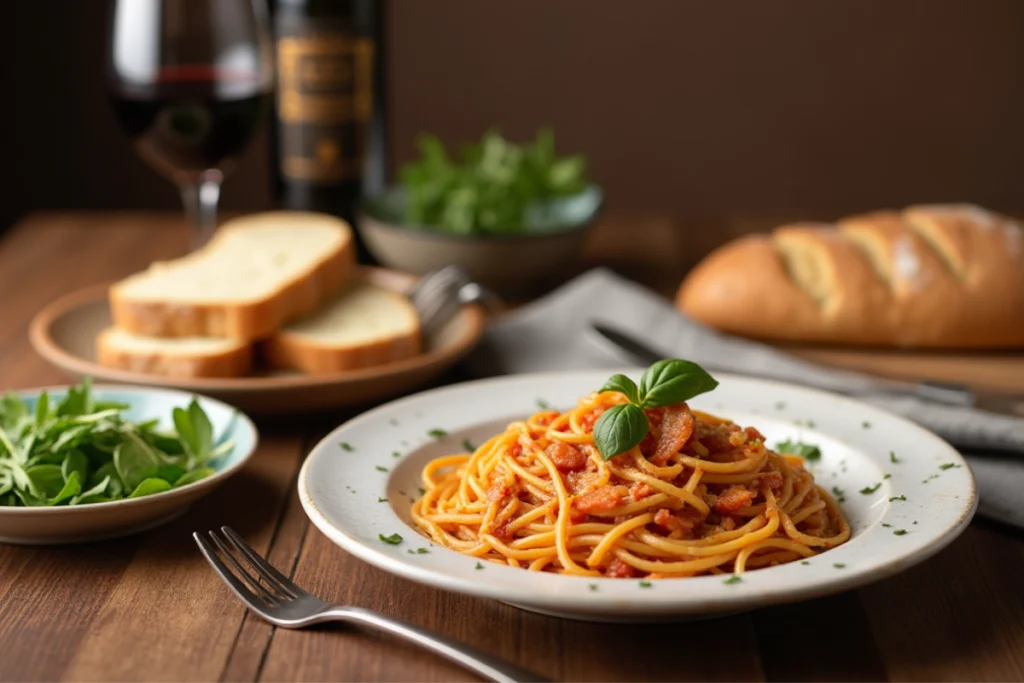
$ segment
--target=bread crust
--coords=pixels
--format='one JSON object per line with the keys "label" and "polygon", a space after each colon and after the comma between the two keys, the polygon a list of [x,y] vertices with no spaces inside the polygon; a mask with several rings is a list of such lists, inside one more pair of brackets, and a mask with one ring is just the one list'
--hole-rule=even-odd
{"label": "bread crust", "polygon": [[267,336],[288,321],[312,312],[341,289],[355,270],[355,248],[350,229],[340,220],[347,230],[347,237],[337,249],[329,252],[309,271],[298,276],[274,294],[258,301],[242,303],[193,303],[171,302],[157,299],[147,300],[126,296],[122,290],[122,281],[111,286],[109,298],[114,325],[137,335],[156,337],[216,337],[251,341]]}
{"label": "bread crust", "polygon": [[835,226],[782,226],[769,235],[753,235],[728,243],[705,258],[685,279],[677,292],[676,305],[681,311],[702,322],[730,333],[771,340],[914,348],[1010,348],[1024,345],[1024,236],[1019,225],[1005,217],[968,205],[913,206],[901,212],[885,211],[845,218]]}
{"label": "bread crust", "polygon": [[133,372],[183,378],[225,378],[245,376],[252,370],[254,355],[253,345],[239,342],[235,347],[212,353],[182,354],[169,354],[165,352],[146,352],[123,348],[114,341],[111,328],[100,332],[96,339],[97,359],[101,365]]}

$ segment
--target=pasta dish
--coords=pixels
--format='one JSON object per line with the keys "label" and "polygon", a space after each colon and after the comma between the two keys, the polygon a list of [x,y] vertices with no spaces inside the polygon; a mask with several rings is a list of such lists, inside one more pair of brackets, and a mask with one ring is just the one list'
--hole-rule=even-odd
{"label": "pasta dish", "polygon": [[[688,408],[686,401],[653,406],[659,387],[650,388],[645,400],[608,388],[584,397],[569,411],[541,410],[524,421],[516,421],[472,451],[433,459],[421,472],[425,493],[413,503],[412,517],[423,533],[441,545],[478,558],[531,570],[590,576],[662,578],[741,572],[806,558],[848,541],[851,529],[836,501],[816,483],[800,457],[772,452],[758,430]],[[608,457],[606,442],[617,437],[623,451]]]}

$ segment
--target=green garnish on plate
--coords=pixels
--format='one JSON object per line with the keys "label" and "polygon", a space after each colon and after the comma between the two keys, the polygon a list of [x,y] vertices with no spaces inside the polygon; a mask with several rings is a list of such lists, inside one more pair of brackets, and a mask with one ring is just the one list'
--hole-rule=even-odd
{"label": "green garnish on plate", "polygon": [[795,455],[809,462],[815,462],[821,459],[821,449],[816,445],[806,443],[799,441],[786,440],[776,444],[775,450],[780,453]]}
{"label": "green garnish on plate", "polygon": [[0,505],[11,506],[79,505],[142,497],[184,486],[215,474],[210,462],[233,451],[233,442],[215,443],[211,422],[194,398],[187,408],[174,408],[172,415],[175,430],[158,430],[158,418],[136,423],[123,416],[129,405],[96,400],[87,379],[71,388],[61,400],[53,400],[46,391],[36,399],[34,409],[17,395],[7,394],[0,402]]}

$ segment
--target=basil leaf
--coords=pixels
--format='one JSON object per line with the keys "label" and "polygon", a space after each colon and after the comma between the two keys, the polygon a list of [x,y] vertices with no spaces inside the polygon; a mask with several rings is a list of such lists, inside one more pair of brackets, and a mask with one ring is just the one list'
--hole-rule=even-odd
{"label": "basil leaf", "polygon": [[603,459],[607,460],[628,451],[641,443],[649,430],[649,421],[641,408],[635,404],[630,403],[611,407],[600,416],[595,424],[593,432],[594,440]]}
{"label": "basil leaf", "polygon": [[609,378],[601,388],[599,392],[612,391],[616,391],[625,395],[630,402],[640,404],[639,395],[637,386],[634,381],[627,376],[622,374],[616,374]]}
{"label": "basil leaf", "polygon": [[698,395],[712,390],[719,385],[705,370],[696,363],[678,359],[667,359],[656,362],[647,369],[641,378],[640,389],[640,407],[645,408],[659,407],[677,404],[688,400]]}
{"label": "basil leaf", "polygon": [[163,492],[170,490],[173,486],[163,479],[155,478],[146,478],[139,483],[127,498],[136,498]]}

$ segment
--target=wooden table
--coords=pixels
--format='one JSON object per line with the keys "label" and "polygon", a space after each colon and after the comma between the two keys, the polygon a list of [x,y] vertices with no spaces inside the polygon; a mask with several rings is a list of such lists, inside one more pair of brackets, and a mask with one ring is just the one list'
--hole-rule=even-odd
{"label": "wooden table", "polygon": [[[605,625],[546,618],[493,602],[441,592],[391,576],[348,556],[309,524],[299,505],[294,481],[303,456],[320,434],[351,415],[338,413],[295,424],[261,424],[262,443],[249,467],[181,518],[161,528],[125,539],[78,546],[26,547],[0,545],[0,680],[473,680],[458,667],[392,639],[338,628],[302,632],[274,629],[248,613],[198,555],[190,533],[229,524],[303,586],[328,600],[365,606],[427,627],[559,680],[1024,680],[1024,534],[978,521],[937,557],[892,579],[836,596],[710,621],[663,625]],[[30,350],[25,332],[31,316],[45,303],[74,288],[122,276],[184,248],[185,232],[178,219],[161,214],[43,214],[26,219],[0,239],[0,374],[6,387],[19,388],[66,381]],[[635,219],[650,238],[647,249],[622,250],[619,221],[608,219],[595,236],[591,258],[615,254],[617,268],[666,291],[680,276],[668,261],[657,261],[657,244],[674,239],[671,221]],[[722,223],[718,233],[737,229],[735,223]],[[662,266],[643,269],[644,259]]]}

